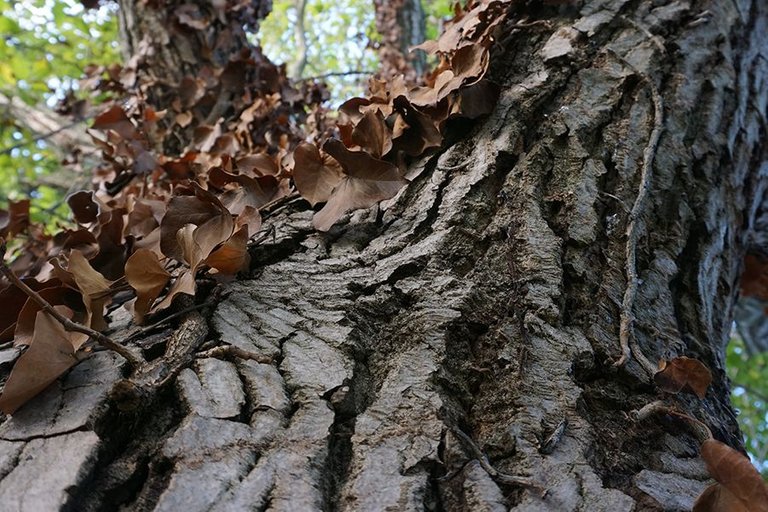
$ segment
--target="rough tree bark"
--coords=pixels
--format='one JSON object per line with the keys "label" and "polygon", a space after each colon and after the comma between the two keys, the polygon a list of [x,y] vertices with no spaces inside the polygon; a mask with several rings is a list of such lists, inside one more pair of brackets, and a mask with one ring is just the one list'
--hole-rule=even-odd
{"label": "rough tree bark", "polygon": [[[705,399],[676,397],[677,406],[707,424],[719,440],[741,446],[723,367],[742,256],[768,173],[766,134],[768,5],[761,0],[700,1],[591,0],[578,7],[529,12],[531,19],[547,17],[552,26],[510,27],[493,55],[493,77],[503,88],[495,113],[477,125],[457,127],[443,150],[412,165],[413,183],[385,207],[355,213],[326,235],[311,230],[309,210],[295,205],[270,219],[277,235],[255,250],[253,275],[231,284],[198,334],[274,357],[274,364],[201,358],[179,375],[176,384],[124,413],[109,400],[108,391],[121,374],[113,356],[98,352],[0,427],[0,502],[5,510],[431,510],[687,510],[708,478],[689,431],[661,417],[635,424],[627,413],[659,398],[639,355],[653,362],[683,354],[701,359],[713,370],[714,382]],[[497,471],[522,476],[550,491],[543,499],[536,489],[510,484],[484,467],[459,430],[473,440]],[[636,349],[625,367],[616,369],[622,313],[633,316]],[[627,256],[636,253],[637,297],[629,309],[621,307],[628,285]],[[637,244],[627,247],[630,214],[644,186],[649,192],[634,221]],[[545,450],[539,446],[565,418],[568,423],[559,442]],[[148,350],[164,338],[163,334],[140,341]]]}

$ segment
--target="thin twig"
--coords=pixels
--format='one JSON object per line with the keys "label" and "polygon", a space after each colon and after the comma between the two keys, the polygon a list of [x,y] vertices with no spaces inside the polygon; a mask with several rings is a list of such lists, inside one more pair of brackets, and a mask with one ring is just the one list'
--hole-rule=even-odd
{"label": "thin twig", "polygon": [[704,442],[705,440],[714,438],[711,431],[703,422],[688,415],[672,408],[661,401],[654,401],[644,406],[638,410],[630,411],[630,417],[635,421],[642,421],[654,414],[666,414],[685,421],[693,431],[699,442]]}
{"label": "thin twig", "polygon": [[299,193],[296,191],[292,193],[278,198],[269,202],[262,206],[258,208],[259,212],[263,214],[268,214],[273,213],[290,202],[295,199],[299,199],[300,197]]}
{"label": "thin twig", "polygon": [[629,220],[626,231],[625,268],[627,284],[622,304],[620,319],[620,340],[622,356],[614,363],[614,367],[620,367],[625,365],[631,355],[635,357],[644,369],[652,376],[655,371],[655,367],[644,355],[635,342],[633,325],[634,321],[633,310],[639,284],[636,262],[637,256],[637,246],[641,233],[641,225],[639,221],[646,207],[646,199],[650,190],[652,175],[652,166],[657,147],[663,128],[663,104],[661,96],[653,81],[647,76],[638,72],[644,79],[650,87],[654,106],[654,125],[648,142],[644,150],[639,191],[629,216]]}
{"label": "thin twig", "polygon": [[196,358],[212,358],[221,359],[229,357],[237,357],[246,360],[252,360],[264,364],[270,364],[274,361],[272,357],[260,354],[243,349],[234,345],[222,345],[196,354]]}
{"label": "thin twig", "polygon": [[74,127],[83,122],[87,121],[87,119],[81,119],[76,121],[75,121],[51,131],[21,141],[6,148],[0,149],[0,155],[9,155],[15,150],[43,140],[45,140],[58,134],[64,131]]}
{"label": "thin twig", "polygon": [[154,330],[181,316],[196,310],[211,306],[218,302],[220,300],[227,297],[232,292],[228,292],[220,294],[211,294],[214,296],[204,302],[187,307],[170,314],[154,323],[141,328],[133,333],[124,340],[123,344],[141,337]]}
{"label": "thin twig", "polygon": [[20,289],[37,303],[41,309],[48,313],[60,323],[66,330],[80,332],[89,336],[94,339],[97,343],[117,353],[127,360],[130,365],[133,369],[137,368],[144,363],[144,359],[126,347],[115,342],[105,335],[86,326],[71,320],[62,315],[48,302],[19,278],[15,274],[5,263],[4,258],[6,247],[5,239],[0,238],[0,272],[8,278],[10,282]]}
{"label": "thin twig", "polygon": [[500,472],[492,466],[485,455],[476,443],[465,433],[457,427],[451,427],[451,431],[462,441],[466,448],[470,451],[472,456],[478,461],[480,465],[488,474],[492,478],[506,484],[518,485],[528,487],[536,490],[540,493],[542,497],[546,495],[547,490],[533,483],[530,479],[523,477],[515,476]]}

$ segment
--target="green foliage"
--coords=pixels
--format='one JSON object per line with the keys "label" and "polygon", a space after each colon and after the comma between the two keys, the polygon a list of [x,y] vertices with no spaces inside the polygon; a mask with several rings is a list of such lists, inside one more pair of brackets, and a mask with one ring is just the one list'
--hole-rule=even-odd
{"label": "green foliage", "polygon": [[455,0],[428,0],[423,3],[426,19],[426,35],[427,39],[436,39],[442,31],[442,25],[445,20],[450,18],[453,14],[453,5]]}
{"label": "green foliage", "polygon": [[[304,23],[307,45],[307,62],[301,78],[324,76],[330,73],[341,73],[373,71],[377,66],[377,56],[371,45],[377,38],[371,0],[307,0]],[[284,63],[290,68],[300,58],[294,32],[297,15],[295,0],[274,0],[271,14],[262,22],[259,33],[253,36],[273,62]],[[339,99],[361,94],[368,77],[363,73],[344,76],[329,76],[324,78],[331,88],[334,98]]]}
{"label": "green foliage", "polygon": [[[330,73],[371,72],[378,68],[378,60],[374,47],[381,36],[376,32],[372,0],[307,0],[304,23],[307,42],[307,63],[302,78],[324,76]],[[297,13],[295,0],[274,0],[272,12],[261,25],[259,34],[254,36],[271,60],[291,66],[300,58],[297,48],[294,31]],[[335,104],[349,97],[361,95],[366,87],[368,76],[364,73],[345,76],[329,76],[324,78],[329,85]],[[443,21],[451,16],[453,0],[428,0],[423,3],[426,16],[426,31],[428,39],[435,39],[440,33]]]}
{"label": "green foliage", "polygon": [[745,435],[746,447],[753,461],[761,472],[764,478],[768,479],[768,353],[748,355],[745,350],[742,340],[738,337],[731,340],[727,350],[727,371],[733,385],[731,397],[733,405],[739,412],[738,416],[740,427]]}
{"label": "green foliage", "polygon": [[[90,63],[103,64],[119,62],[116,19],[113,15],[114,5],[108,5],[93,11],[86,11],[78,0],[30,0],[22,2],[0,0],[0,93],[7,97],[20,99],[32,106],[52,106],[68,92],[77,96],[77,81],[83,74],[84,67]],[[35,134],[29,133],[19,121],[0,111],[0,207],[4,206],[8,199],[33,198],[32,216],[34,221],[51,222],[51,215],[64,214],[66,207],[61,205],[63,191],[39,184],[40,178],[56,172],[60,165],[57,154],[42,140],[34,142]]]}

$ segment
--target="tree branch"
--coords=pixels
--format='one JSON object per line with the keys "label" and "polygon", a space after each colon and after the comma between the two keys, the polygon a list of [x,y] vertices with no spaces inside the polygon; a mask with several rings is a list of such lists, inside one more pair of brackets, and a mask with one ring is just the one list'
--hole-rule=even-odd
{"label": "tree branch", "polygon": [[31,144],[40,140],[50,140],[53,149],[63,156],[68,149],[76,146],[93,147],[93,144],[85,130],[75,129],[81,123],[87,121],[87,118],[79,120],[73,122],[47,109],[29,106],[18,98],[6,96],[0,92],[0,108],[4,109],[18,124],[36,135],[32,138],[18,143],[8,148],[3,149],[0,154],[6,154],[15,149]]}

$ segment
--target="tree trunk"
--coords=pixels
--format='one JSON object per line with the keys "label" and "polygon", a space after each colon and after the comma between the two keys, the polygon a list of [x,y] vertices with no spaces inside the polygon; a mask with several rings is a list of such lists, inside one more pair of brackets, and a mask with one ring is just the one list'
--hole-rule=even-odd
{"label": "tree trunk", "polygon": [[381,38],[381,42],[378,51],[380,62],[380,75],[385,79],[391,79],[400,74],[404,75],[407,83],[416,83],[426,70],[426,61],[424,52],[410,53],[410,48],[423,42],[425,38],[425,14],[420,0],[374,0],[376,28]]}
{"label": "tree trunk", "polygon": [[[757,207],[763,199],[768,159],[766,136],[768,5],[761,0],[670,2],[592,0],[579,9],[541,10],[524,25],[508,26],[492,57],[492,77],[503,89],[492,116],[473,126],[455,126],[443,150],[412,165],[413,182],[385,207],[356,212],[326,235],[311,230],[311,210],[295,205],[270,218],[276,235],[255,250],[253,275],[228,285],[214,312],[191,333],[273,357],[273,364],[240,359],[200,358],[153,398],[121,411],[108,395],[120,375],[115,357],[103,352],[94,355],[0,426],[0,502],[5,510],[432,510],[687,510],[708,482],[691,432],[663,416],[635,422],[628,413],[660,398],[643,362],[684,355],[702,360],[715,376],[705,399],[666,396],[666,401],[708,425],[717,439],[741,446],[723,367],[742,258]],[[621,356],[620,327],[629,328],[632,354],[625,366],[612,365]],[[167,332],[139,341],[150,354],[169,336]],[[128,320],[112,318],[117,338]],[[552,27],[529,23],[546,17]],[[625,298],[636,283],[635,300]]]}

